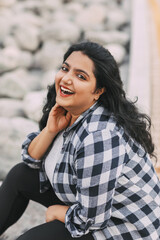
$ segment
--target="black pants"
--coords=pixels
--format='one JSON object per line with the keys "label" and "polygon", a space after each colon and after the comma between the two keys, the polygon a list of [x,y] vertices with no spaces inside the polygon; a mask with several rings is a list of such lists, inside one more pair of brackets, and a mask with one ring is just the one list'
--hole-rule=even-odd
{"label": "black pants", "polygon": [[[32,169],[27,166],[23,163],[15,165],[8,174],[1,187],[0,188],[0,235],[10,226],[16,222],[20,218],[24,212],[30,200],[32,200],[41,204],[46,207],[56,204],[63,204],[56,196],[52,188],[44,193],[39,193],[39,175],[38,170]],[[19,237],[17,240],[69,240],[76,239],[78,238],[72,238],[69,232],[65,227],[64,223],[57,220],[51,222],[40,225],[31,229]],[[84,236],[79,238],[77,239],[83,240],[93,240],[92,234],[88,234]]]}

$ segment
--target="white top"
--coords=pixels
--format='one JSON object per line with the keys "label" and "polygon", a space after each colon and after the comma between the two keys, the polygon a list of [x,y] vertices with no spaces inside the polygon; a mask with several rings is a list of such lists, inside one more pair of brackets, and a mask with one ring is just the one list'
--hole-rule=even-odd
{"label": "white top", "polygon": [[55,140],[51,149],[45,160],[45,170],[49,180],[52,186],[52,180],[55,167],[57,162],[58,162],[60,155],[61,150],[63,145],[63,135],[64,131],[60,132]]}

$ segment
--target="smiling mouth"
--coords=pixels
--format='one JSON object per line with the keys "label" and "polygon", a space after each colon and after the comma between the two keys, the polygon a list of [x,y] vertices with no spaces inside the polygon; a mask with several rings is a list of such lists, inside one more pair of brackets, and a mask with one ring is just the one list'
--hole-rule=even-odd
{"label": "smiling mouth", "polygon": [[60,86],[60,89],[62,93],[66,95],[70,95],[74,94],[74,92],[64,87]]}

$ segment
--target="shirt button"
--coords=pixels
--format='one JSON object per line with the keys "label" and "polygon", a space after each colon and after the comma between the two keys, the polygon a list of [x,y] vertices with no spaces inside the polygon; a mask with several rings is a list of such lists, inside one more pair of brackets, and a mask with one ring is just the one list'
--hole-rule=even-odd
{"label": "shirt button", "polygon": [[138,152],[138,156],[141,158],[143,158],[145,154],[145,152],[143,150],[139,149]]}
{"label": "shirt button", "polygon": [[63,134],[64,139],[66,136],[67,138],[67,134],[69,133],[65,132]]}
{"label": "shirt button", "polygon": [[119,127],[117,126],[115,126],[115,130],[118,131],[119,131]]}

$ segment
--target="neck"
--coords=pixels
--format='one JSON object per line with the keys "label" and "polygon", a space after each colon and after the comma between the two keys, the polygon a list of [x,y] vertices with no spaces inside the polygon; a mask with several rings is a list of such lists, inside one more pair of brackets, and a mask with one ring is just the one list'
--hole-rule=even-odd
{"label": "neck", "polygon": [[70,126],[77,120],[77,119],[80,115],[72,115],[70,123],[69,127]]}

